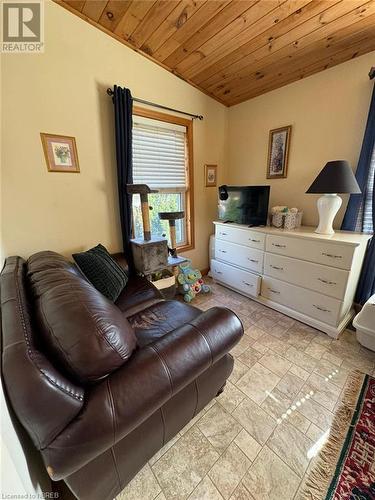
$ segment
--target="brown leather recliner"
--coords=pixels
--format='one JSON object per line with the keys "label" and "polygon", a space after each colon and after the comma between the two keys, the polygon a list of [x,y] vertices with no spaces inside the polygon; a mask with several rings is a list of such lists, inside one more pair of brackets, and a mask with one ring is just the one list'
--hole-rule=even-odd
{"label": "brown leather recliner", "polygon": [[[152,456],[220,392],[233,368],[233,359],[228,352],[238,341],[243,333],[241,322],[233,312],[224,308],[213,308],[205,312],[181,302],[163,300],[156,288],[143,278],[132,276],[114,305],[100,294],[83,276],[75,265],[54,252],[40,252],[26,262],[20,257],[8,257],[1,275],[2,341],[3,378],[13,410],[41,453],[49,475],[54,480],[63,480],[79,499],[102,500],[113,499]],[[119,265],[127,266],[123,256],[116,255]]]}

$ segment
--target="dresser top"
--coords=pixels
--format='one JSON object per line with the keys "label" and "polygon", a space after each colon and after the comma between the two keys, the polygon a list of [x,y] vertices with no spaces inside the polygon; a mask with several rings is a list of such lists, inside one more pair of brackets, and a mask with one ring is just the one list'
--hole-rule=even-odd
{"label": "dresser top", "polygon": [[265,234],[282,235],[295,237],[314,240],[322,240],[331,242],[358,246],[365,244],[373,235],[363,233],[337,230],[333,235],[324,235],[315,233],[315,227],[309,226],[301,226],[300,228],[292,230],[281,229],[269,226],[261,227],[249,227],[247,225],[232,223],[225,223],[222,221],[214,221],[214,224],[222,225],[226,227],[234,227],[240,229],[257,232]]}

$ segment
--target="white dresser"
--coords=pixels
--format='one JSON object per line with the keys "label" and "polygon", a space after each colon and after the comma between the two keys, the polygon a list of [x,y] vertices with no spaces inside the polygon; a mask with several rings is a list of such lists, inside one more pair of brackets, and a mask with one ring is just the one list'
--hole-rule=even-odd
{"label": "white dresser", "polygon": [[333,236],[317,235],[312,227],[303,227],[292,231],[282,230],[270,227],[258,228],[249,228],[243,225],[215,222],[215,258],[211,260],[211,270],[213,278],[222,284],[300,321],[308,324],[336,338],[353,316],[352,304],[369,236],[363,234],[337,231]]}

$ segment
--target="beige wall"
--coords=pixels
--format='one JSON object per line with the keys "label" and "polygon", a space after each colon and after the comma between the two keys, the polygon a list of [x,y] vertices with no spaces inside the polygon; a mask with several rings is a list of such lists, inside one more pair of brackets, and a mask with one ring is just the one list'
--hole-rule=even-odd
{"label": "beige wall", "polygon": [[[304,224],[316,225],[317,221],[316,200],[318,196],[303,194],[327,161],[337,159],[347,159],[355,170],[357,164],[369,107],[370,97],[373,86],[367,75],[371,66],[375,65],[375,52],[374,52],[243,103],[229,109],[229,169],[228,184],[271,184],[271,206],[276,205],[296,206],[304,210]],[[292,125],[292,132],[289,159],[288,175],[287,179],[266,180],[266,167],[269,130],[287,125]],[[336,227],[340,226],[346,205],[347,196],[344,196],[344,203],[336,219]]]}
{"label": "beige wall", "polygon": [[[5,256],[15,254],[25,256],[42,249],[52,249],[69,255],[74,251],[85,249],[100,242],[114,252],[121,248],[118,218],[113,127],[113,105],[104,90],[116,83],[130,88],[134,96],[204,115],[203,122],[194,121],[194,134],[196,249],[188,254],[198,268],[208,266],[208,237],[211,231],[211,222],[216,216],[216,189],[204,187],[204,163],[217,163],[219,167],[219,180],[224,181],[227,129],[227,109],[176,77],[83,21],[52,2],[46,2],[45,30],[46,34],[45,53],[40,55],[4,55],[3,92],[3,146],[3,243]],[[81,174],[47,173],[39,132],[76,136]]]}
{"label": "beige wall", "polygon": [[[112,103],[104,90],[115,83],[128,86],[135,96],[205,115],[204,122],[194,121],[194,152],[196,249],[188,253],[197,267],[206,268],[208,259],[208,239],[217,210],[217,189],[204,187],[203,163],[217,163],[219,167],[219,183],[240,184],[268,184],[265,176],[269,129],[289,124],[293,126],[291,142],[288,178],[271,181],[271,205],[286,204],[300,207],[305,211],[304,223],[315,224],[317,219],[315,206],[316,196],[303,194],[327,160],[345,158],[356,166],[364,129],[372,86],[367,77],[368,68],[374,64],[374,52],[316,75],[228,109],[143,57],[114,40],[52,2],[46,2],[46,51],[40,55],[3,55],[2,211],[4,256],[18,254],[26,257],[36,251],[49,248],[68,255],[101,242],[114,252],[121,248],[117,204]],[[47,173],[39,135],[40,131],[76,136],[81,174]],[[345,202],[336,222],[341,222]]]}

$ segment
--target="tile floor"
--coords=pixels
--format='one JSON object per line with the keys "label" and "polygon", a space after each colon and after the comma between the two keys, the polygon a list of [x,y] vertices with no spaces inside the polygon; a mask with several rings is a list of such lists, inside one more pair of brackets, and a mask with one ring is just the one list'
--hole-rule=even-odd
{"label": "tile floor", "polygon": [[234,368],[223,394],[213,401],[198,415],[144,467],[119,496],[117,500],[274,500],[286,500],[297,498],[304,476],[311,466],[315,456],[322,445],[333,418],[333,413],[339,402],[349,370],[356,368],[375,375],[375,353],[362,348],[356,341],[353,332],[348,330],[337,340],[212,282],[211,295],[197,297],[194,305],[204,310],[216,305],[228,307],[237,313],[243,322],[245,335],[232,351],[235,361]]}

